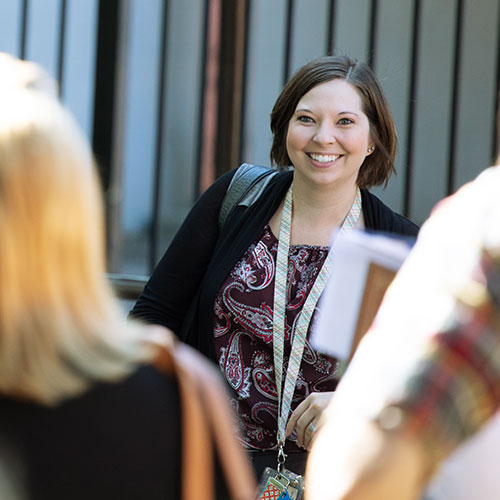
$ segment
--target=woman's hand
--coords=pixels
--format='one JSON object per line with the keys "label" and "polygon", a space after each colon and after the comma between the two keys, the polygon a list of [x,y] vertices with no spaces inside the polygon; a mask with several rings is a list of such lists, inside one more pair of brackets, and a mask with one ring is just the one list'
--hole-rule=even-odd
{"label": "woman's hand", "polygon": [[296,429],[297,441],[297,445],[309,451],[313,438],[320,425],[320,418],[326,408],[330,402],[334,392],[316,392],[310,394],[305,400],[300,403],[292,414],[285,431],[287,437]]}

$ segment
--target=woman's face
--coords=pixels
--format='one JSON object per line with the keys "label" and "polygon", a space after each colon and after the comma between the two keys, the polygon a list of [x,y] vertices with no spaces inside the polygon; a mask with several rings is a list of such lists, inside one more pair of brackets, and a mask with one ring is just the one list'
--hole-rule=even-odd
{"label": "woman's face", "polygon": [[362,109],[361,99],[356,88],[345,80],[335,79],[318,85],[305,94],[299,101],[289,122],[286,140],[287,151],[295,170],[294,179],[324,185],[355,185],[359,170],[372,145],[369,121]]}

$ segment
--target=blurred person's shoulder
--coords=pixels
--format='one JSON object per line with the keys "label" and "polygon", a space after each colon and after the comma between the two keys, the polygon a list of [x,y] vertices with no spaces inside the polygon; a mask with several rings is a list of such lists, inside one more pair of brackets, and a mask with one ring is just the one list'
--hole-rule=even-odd
{"label": "blurred person's shoulder", "polygon": [[484,238],[488,235],[495,235],[500,244],[500,165],[487,168],[481,172],[475,179],[464,184],[454,193],[446,197],[437,203],[432,211],[430,219],[446,225],[459,231],[472,231],[477,234],[482,234]]}

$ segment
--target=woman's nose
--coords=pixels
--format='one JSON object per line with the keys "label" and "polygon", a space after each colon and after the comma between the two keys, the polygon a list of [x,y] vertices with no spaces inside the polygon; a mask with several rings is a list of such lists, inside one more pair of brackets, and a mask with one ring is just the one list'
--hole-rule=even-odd
{"label": "woman's nose", "polygon": [[323,144],[330,144],[336,141],[335,133],[335,129],[333,125],[328,123],[322,122],[318,127],[313,138],[317,142]]}

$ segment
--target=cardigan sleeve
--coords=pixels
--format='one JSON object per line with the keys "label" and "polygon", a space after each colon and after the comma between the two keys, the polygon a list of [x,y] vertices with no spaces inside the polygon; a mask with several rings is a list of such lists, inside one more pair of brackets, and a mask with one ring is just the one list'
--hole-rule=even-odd
{"label": "cardigan sleeve", "polygon": [[218,236],[218,221],[220,206],[235,171],[231,171],[220,178],[199,198],[189,213],[160,261],[154,270],[142,293],[130,313],[130,317],[150,323],[163,325],[178,333],[187,310],[200,284],[212,255]]}
{"label": "cardigan sleeve", "polygon": [[409,219],[391,209],[386,205],[376,196],[366,189],[361,189],[363,213],[367,229],[389,233],[392,233],[404,236],[413,237],[417,236],[419,228],[416,224]]}

